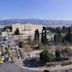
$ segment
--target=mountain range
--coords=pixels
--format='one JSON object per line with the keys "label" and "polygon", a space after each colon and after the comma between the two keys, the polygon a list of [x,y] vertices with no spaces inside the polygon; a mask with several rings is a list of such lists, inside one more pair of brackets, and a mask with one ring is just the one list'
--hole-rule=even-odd
{"label": "mountain range", "polygon": [[18,23],[23,24],[29,23],[34,24],[38,24],[47,26],[52,27],[59,27],[60,25],[60,27],[64,26],[68,26],[72,25],[72,21],[70,20],[46,20],[34,19],[8,19],[6,20],[0,20],[0,25],[10,25]]}

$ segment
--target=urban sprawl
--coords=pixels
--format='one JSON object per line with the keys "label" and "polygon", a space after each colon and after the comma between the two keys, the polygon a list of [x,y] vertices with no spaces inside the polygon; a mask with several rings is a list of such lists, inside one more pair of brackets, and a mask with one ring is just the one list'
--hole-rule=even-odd
{"label": "urban sprawl", "polygon": [[[29,24],[31,23],[24,24],[16,23],[18,24],[6,25],[0,25],[0,63],[1,65],[7,67],[5,66],[9,67],[12,66],[12,70],[15,70],[15,67],[17,71],[15,72],[72,72],[72,26],[66,27],[65,26],[61,27],[49,27],[45,25],[37,24]],[[10,68],[9,70],[11,70]]]}

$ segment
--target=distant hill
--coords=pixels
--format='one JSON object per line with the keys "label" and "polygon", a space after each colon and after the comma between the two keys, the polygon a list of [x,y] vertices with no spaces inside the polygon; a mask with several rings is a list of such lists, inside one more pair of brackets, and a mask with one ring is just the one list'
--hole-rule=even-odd
{"label": "distant hill", "polygon": [[10,25],[18,23],[24,24],[28,23],[35,24],[40,24],[44,25],[45,23],[45,25],[49,23],[48,22],[47,20],[43,20],[31,19],[10,19],[6,20],[1,20],[0,22],[1,26],[2,24],[5,25]]}
{"label": "distant hill", "polygon": [[29,23],[33,24],[37,24],[49,26],[55,27],[60,26],[70,26],[72,23],[72,21],[64,20],[45,20],[33,19],[10,19],[6,20],[0,20],[0,25],[10,25],[18,23],[23,24]]}

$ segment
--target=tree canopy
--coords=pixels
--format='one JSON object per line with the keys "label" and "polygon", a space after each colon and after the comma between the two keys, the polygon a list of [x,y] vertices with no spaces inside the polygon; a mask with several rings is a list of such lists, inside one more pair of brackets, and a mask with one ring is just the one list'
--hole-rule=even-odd
{"label": "tree canopy", "polygon": [[68,31],[65,37],[65,41],[69,42],[70,44],[72,41],[72,37],[71,28],[69,26]]}
{"label": "tree canopy", "polygon": [[40,59],[41,63],[45,63],[50,62],[53,60],[54,56],[54,55],[50,53],[46,50],[44,50],[44,51],[40,53]]}
{"label": "tree canopy", "polygon": [[57,49],[55,52],[55,56],[57,61],[59,61],[61,58],[61,54],[62,54],[61,50]]}
{"label": "tree canopy", "polygon": [[41,42],[41,43],[46,44],[48,43],[47,35],[46,28],[47,27],[43,27],[42,31]]}
{"label": "tree canopy", "polygon": [[15,35],[20,35],[19,29],[17,28],[15,32]]}
{"label": "tree canopy", "polygon": [[39,30],[37,30],[39,29],[35,30],[34,39],[37,44],[39,41]]}
{"label": "tree canopy", "polygon": [[58,43],[62,43],[63,39],[63,36],[60,34],[55,34],[54,39],[54,41]]}

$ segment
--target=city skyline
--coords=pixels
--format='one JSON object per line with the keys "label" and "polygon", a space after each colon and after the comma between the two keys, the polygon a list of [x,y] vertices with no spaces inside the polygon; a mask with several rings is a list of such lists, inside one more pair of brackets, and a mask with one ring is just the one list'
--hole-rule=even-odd
{"label": "city skyline", "polygon": [[0,0],[0,20],[5,19],[42,19],[46,20],[44,19],[49,20],[72,20],[72,13],[71,15],[72,11],[72,8],[71,10],[72,4],[71,5],[72,1],[72,0]]}

